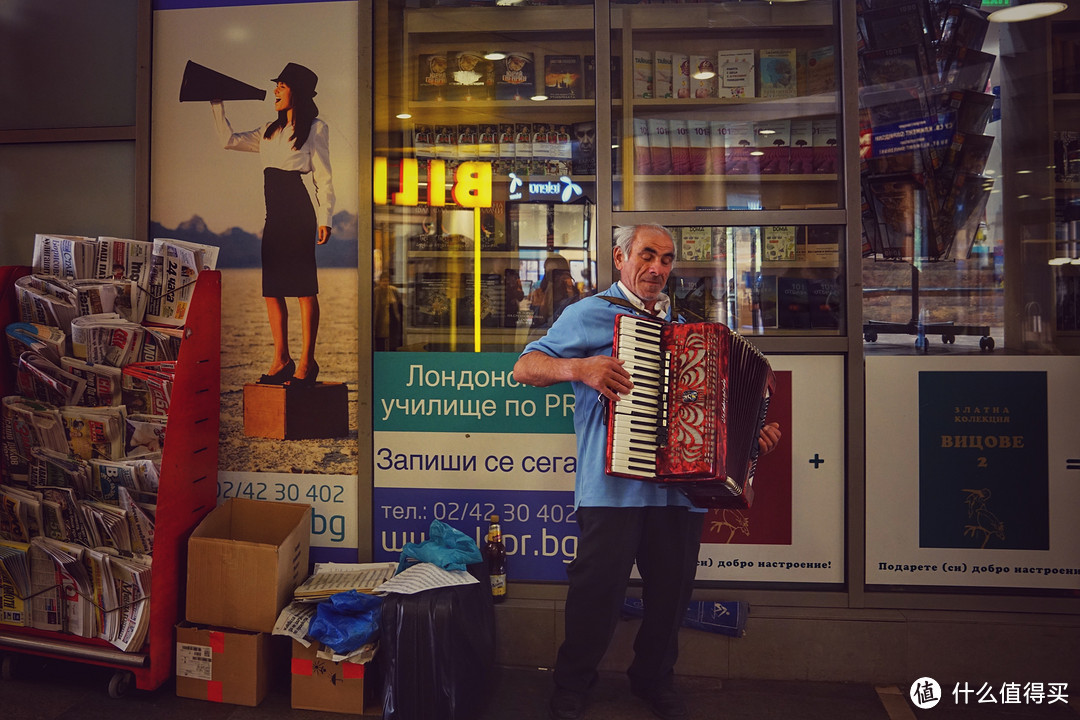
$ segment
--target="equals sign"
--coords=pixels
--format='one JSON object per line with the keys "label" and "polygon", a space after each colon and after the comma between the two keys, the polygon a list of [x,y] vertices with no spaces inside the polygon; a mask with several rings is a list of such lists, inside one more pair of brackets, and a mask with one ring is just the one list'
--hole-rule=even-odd
{"label": "equals sign", "polygon": [[1066,470],[1080,470],[1080,458],[1066,458]]}

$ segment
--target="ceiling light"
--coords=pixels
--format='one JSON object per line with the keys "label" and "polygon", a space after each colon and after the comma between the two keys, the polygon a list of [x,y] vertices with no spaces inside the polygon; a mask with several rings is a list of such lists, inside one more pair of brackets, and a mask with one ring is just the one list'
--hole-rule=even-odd
{"label": "ceiling light", "polygon": [[403,112],[398,114],[395,117],[398,119],[408,119],[412,118],[412,114],[407,112]]}
{"label": "ceiling light", "polygon": [[506,54],[507,53],[496,51],[486,53],[483,57],[488,60],[493,61],[501,60],[506,58]]}
{"label": "ceiling light", "polygon": [[530,99],[534,101],[545,101],[549,98],[547,96],[542,94],[538,94],[531,97]]}
{"label": "ceiling light", "polygon": [[1015,6],[1000,9],[990,13],[987,17],[988,21],[1006,23],[1023,21],[1047,17],[1061,12],[1067,9],[1067,4],[1063,2],[1048,2],[1040,1],[1028,2],[1022,0]]}
{"label": "ceiling light", "polygon": [[716,72],[704,70],[706,71],[700,71],[693,73],[692,77],[695,79],[704,80],[712,78],[716,76]]}

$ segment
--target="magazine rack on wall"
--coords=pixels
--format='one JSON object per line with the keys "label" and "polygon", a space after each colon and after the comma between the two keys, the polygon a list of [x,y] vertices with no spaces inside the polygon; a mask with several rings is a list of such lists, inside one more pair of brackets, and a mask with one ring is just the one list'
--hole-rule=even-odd
{"label": "magazine rack on wall", "polygon": [[[186,573],[187,537],[202,518],[216,506],[220,383],[220,318],[221,276],[219,271],[203,271],[198,278],[177,363],[160,472],[153,556],[148,636],[141,652],[123,652],[105,641],[38,629],[0,626],[0,650],[76,661],[115,669],[109,682],[109,694],[116,698],[124,693],[133,679],[139,690],[154,690],[174,675],[174,626],[184,616],[180,605]],[[18,320],[18,309],[13,281],[29,272],[28,268],[4,267],[0,269],[0,322],[5,326]],[[0,395],[16,393],[14,370],[6,357],[0,357],[4,362],[0,377]]]}
{"label": "magazine rack on wall", "polygon": [[940,335],[945,343],[954,342],[957,335],[980,336],[980,348],[991,352],[994,346],[988,326],[958,325],[950,321],[929,323],[921,321],[919,283],[921,264],[967,258],[994,182],[983,174],[994,138],[984,133],[995,97],[985,92],[996,57],[981,50],[989,23],[983,11],[960,2],[931,3],[926,0],[913,0],[902,4],[868,3],[860,7],[859,22],[865,45],[859,51],[864,255],[891,261],[910,262],[912,317],[907,323],[868,321],[862,327],[865,341],[875,342],[879,334],[914,334],[917,349],[928,351],[927,334]]}

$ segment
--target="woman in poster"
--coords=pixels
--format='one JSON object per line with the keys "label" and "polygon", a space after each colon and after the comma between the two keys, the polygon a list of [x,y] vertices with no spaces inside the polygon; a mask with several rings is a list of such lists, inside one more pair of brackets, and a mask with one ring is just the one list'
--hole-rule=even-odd
{"label": "woman in poster", "polygon": [[[325,244],[330,238],[334,196],[329,155],[329,127],[319,117],[314,99],[318,76],[305,66],[290,62],[273,81],[277,118],[256,129],[244,132],[233,132],[221,101],[211,102],[217,131],[225,149],[260,153],[263,167],[266,214],[261,246],[262,284],[274,345],[274,357],[268,373],[261,376],[258,383],[310,386],[315,384],[320,369],[314,355],[320,316],[315,246]],[[289,347],[287,298],[297,297],[301,316],[302,349],[298,358],[294,360]],[[314,205],[301,178],[311,172],[315,191]]]}

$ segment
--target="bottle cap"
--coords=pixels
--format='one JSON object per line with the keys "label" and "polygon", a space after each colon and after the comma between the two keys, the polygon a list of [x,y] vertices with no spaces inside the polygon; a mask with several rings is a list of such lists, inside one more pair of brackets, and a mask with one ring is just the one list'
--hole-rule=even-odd
{"label": "bottle cap", "polygon": [[499,521],[499,515],[497,514],[494,514],[490,515],[490,522],[493,523],[498,523]]}

